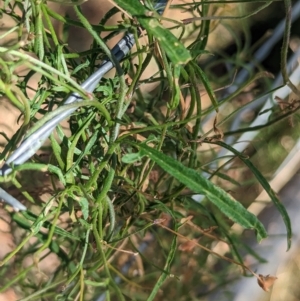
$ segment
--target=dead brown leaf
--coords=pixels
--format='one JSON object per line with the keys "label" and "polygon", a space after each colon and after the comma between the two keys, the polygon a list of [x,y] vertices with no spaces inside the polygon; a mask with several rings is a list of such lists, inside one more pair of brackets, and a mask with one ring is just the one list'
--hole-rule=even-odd
{"label": "dead brown leaf", "polygon": [[268,292],[273,284],[274,284],[275,280],[278,279],[277,277],[268,275],[264,276],[264,275],[259,274],[257,279],[258,283],[258,284],[264,291]]}
{"label": "dead brown leaf", "polygon": [[197,244],[198,240],[199,239],[194,239],[187,241],[179,245],[178,249],[181,251],[185,252],[189,252],[193,251],[193,250]]}

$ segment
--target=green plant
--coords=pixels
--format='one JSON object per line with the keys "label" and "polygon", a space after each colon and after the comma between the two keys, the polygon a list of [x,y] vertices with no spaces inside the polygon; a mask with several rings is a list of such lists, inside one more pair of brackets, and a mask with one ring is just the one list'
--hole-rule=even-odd
{"label": "green plant", "polygon": [[[2,161],[15,149],[23,136],[27,138],[61,113],[72,111],[69,123],[70,133],[66,134],[60,125],[50,137],[51,156],[46,164],[39,156],[34,156],[30,162],[14,167],[11,175],[1,177],[2,184],[10,181],[21,190],[29,210],[11,214],[15,227],[21,231],[17,247],[1,261],[1,275],[8,275],[9,280],[2,285],[1,292],[12,286],[22,289],[21,300],[74,300],[91,300],[105,291],[107,300],[125,300],[126,294],[137,300],[159,300],[159,293],[165,282],[177,281],[181,296],[189,295],[190,287],[185,285],[189,276],[186,268],[181,269],[181,262],[188,262],[188,250],[197,246],[199,251],[194,257],[192,268],[204,285],[213,279],[215,284],[208,289],[221,285],[225,274],[236,277],[236,267],[242,267],[245,275],[257,275],[243,263],[239,248],[245,248],[239,237],[229,233],[232,221],[255,231],[259,241],[267,237],[265,228],[255,215],[248,212],[243,204],[226,192],[226,185],[222,188],[204,175],[210,162],[217,160],[215,145],[228,149],[249,168],[266,191],[281,214],[286,224],[288,249],[291,241],[291,225],[285,209],[263,175],[253,164],[249,158],[222,141],[223,135],[221,126],[241,108],[235,108],[232,113],[220,119],[219,107],[224,103],[228,103],[250,84],[262,78],[267,87],[269,74],[263,72],[256,74],[221,102],[217,99],[210,78],[198,63],[199,58],[207,53],[206,49],[211,23],[210,13],[216,4],[206,1],[181,5],[181,9],[190,9],[197,15],[188,22],[201,20],[201,25],[194,25],[198,32],[193,42],[187,47],[181,42],[185,25],[173,20],[172,27],[182,29],[182,35],[177,38],[159,22],[165,18],[155,12],[151,1],[113,1],[126,12],[121,22],[114,26],[106,26],[104,22],[117,11],[113,8],[98,25],[90,25],[78,7],[74,8],[79,18],[77,22],[54,13],[44,2],[4,2],[1,12],[17,22],[10,32],[16,31],[18,41],[11,46],[0,46],[0,61],[2,68],[0,86],[1,91],[21,112],[22,126],[7,144],[1,155]],[[59,39],[50,20],[51,16],[68,26],[73,25],[86,28],[95,39],[91,49],[82,53],[73,53]],[[133,32],[138,48],[119,63],[105,44],[112,34],[105,39],[99,38],[99,31],[125,31]],[[22,175],[28,169],[51,175],[51,195],[45,203],[32,196]],[[107,58],[113,61],[118,75],[112,79],[103,79],[93,95],[79,84],[91,75],[98,66],[98,60]],[[222,270],[210,265],[207,259],[210,253],[216,256],[209,247],[216,241],[225,241],[230,249],[230,256],[219,256]],[[143,80],[139,79],[154,57],[159,70],[145,82],[158,82],[158,89],[149,97],[143,93]],[[41,273],[34,276],[39,261],[46,258],[54,253],[59,262],[57,269],[44,280]],[[140,255],[145,274],[137,279],[132,271],[124,269],[124,262],[134,265],[132,257]],[[32,100],[28,96],[28,82],[35,73],[41,74]],[[236,181],[218,167],[210,175],[237,185]],[[202,122],[211,112],[215,112],[214,126],[208,131],[203,131]],[[77,93],[83,101],[60,105],[69,93]],[[208,109],[203,109],[199,82],[212,103]],[[142,27],[145,31],[148,41],[146,46],[141,45],[138,38]],[[32,265],[22,269],[24,257],[33,255]],[[282,62],[286,61],[288,25],[282,53]],[[29,69],[25,76],[19,76],[16,70],[20,66],[25,66]],[[14,266],[21,271],[16,276],[12,275],[10,269],[12,257]],[[291,110],[276,117],[279,121],[295,112]],[[194,193],[207,197],[200,203],[193,198]],[[166,289],[169,301],[176,292]],[[201,145],[209,145],[208,151],[202,152]],[[178,273],[182,273],[185,279],[180,283]],[[61,222],[64,215],[68,216],[67,223]],[[254,11],[265,8],[270,1]],[[122,279],[124,284],[120,286],[117,279]],[[44,116],[39,121],[36,113]],[[137,59],[136,67],[131,61]],[[23,29],[28,35],[24,39]],[[251,254],[261,261],[257,254]]]}

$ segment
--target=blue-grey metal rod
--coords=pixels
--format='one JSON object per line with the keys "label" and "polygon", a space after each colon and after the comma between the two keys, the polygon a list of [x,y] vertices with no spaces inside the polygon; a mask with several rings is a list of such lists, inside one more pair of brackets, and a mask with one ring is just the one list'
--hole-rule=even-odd
{"label": "blue-grey metal rod", "polygon": [[[77,108],[72,108],[63,112],[47,122],[37,130],[25,139],[22,142],[18,148],[14,152],[6,161],[5,165],[1,168],[2,175],[8,175],[13,169],[7,165],[20,165],[27,161],[31,156],[35,154],[38,149],[42,146],[47,138],[48,138],[59,123],[71,115]],[[111,61],[104,61],[100,66],[98,70],[89,77],[86,81],[81,84],[81,87],[87,91],[87,92],[92,93],[103,76],[114,67]],[[112,49],[112,52],[119,61],[126,56],[134,44],[134,36],[131,34],[126,34],[124,38]],[[77,93],[72,93],[66,100],[63,104],[69,104],[83,100]]]}

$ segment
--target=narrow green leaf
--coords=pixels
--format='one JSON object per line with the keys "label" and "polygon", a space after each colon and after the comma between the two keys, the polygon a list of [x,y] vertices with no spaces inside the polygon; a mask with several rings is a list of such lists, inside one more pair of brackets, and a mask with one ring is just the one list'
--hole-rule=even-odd
{"label": "narrow green leaf", "polygon": [[73,5],[71,6],[79,5],[89,0],[48,0],[51,2],[55,2],[59,3],[63,5]]}
{"label": "narrow green leaf", "polygon": [[[158,279],[154,287],[153,288],[151,293],[147,300],[148,301],[150,301],[154,299],[163,283],[164,283],[168,276],[171,278],[172,274],[170,274],[171,265],[174,259],[175,254],[177,249],[177,236],[176,234],[173,238],[165,265],[163,269],[158,268],[162,273]],[[174,212],[171,210],[164,204],[158,201],[157,201],[160,207],[162,207],[165,212],[169,212],[167,213],[171,216],[175,222],[175,219]],[[176,222],[175,224],[174,231],[177,232],[178,230],[178,226],[179,226]]]}
{"label": "narrow green leaf", "polygon": [[98,282],[86,279],[85,278],[84,282],[87,286],[88,285],[96,287],[106,287],[108,285],[108,281]]}
{"label": "narrow green leaf", "polygon": [[[164,271],[160,276],[155,285],[150,295],[147,300],[148,301],[153,301],[160,288],[167,278],[168,276],[172,276],[171,275],[170,273],[166,274]],[[173,261],[175,255],[177,242],[177,236],[175,235],[172,241],[171,247],[167,259],[164,269],[165,270],[170,272],[171,264]]]}
{"label": "narrow green leaf", "polygon": [[83,197],[80,197],[79,202],[83,216],[84,220],[87,220],[89,216],[89,203],[87,199]]}
{"label": "narrow green leaf", "polygon": [[134,163],[135,162],[141,160],[142,156],[143,157],[139,152],[137,153],[131,153],[125,154],[122,158],[122,162],[128,164]]}
{"label": "narrow green leaf", "polygon": [[155,37],[161,44],[163,48],[166,52],[170,60],[175,64],[184,64],[191,60],[191,56],[189,52],[179,40],[167,29],[163,27],[155,16],[152,17],[153,12],[145,8],[139,1],[133,0],[114,0],[115,3],[127,12],[133,16],[137,18],[141,25]]}
{"label": "narrow green leaf", "polygon": [[206,75],[200,67],[194,62],[191,63],[195,71],[195,72],[201,80],[211,101],[214,108],[217,113],[219,111],[218,106],[219,108],[219,104],[215,96],[214,92]]}
{"label": "narrow green leaf", "polygon": [[249,168],[255,176],[259,182],[265,190],[280,213],[286,226],[287,234],[287,250],[289,250],[291,246],[291,244],[292,232],[290,219],[286,210],[284,206],[276,195],[276,194],[269,184],[268,182],[258,169],[253,165],[251,161],[244,156],[239,152],[230,146],[224,143],[224,142],[219,141],[217,142],[212,142],[212,144],[216,144],[221,146],[227,149],[239,157]]}
{"label": "narrow green leaf", "polygon": [[181,70],[181,66],[179,65],[175,65],[173,71],[173,97],[171,105],[170,104],[171,109],[174,109],[178,107],[180,101],[180,97],[181,89],[179,83],[179,79]]}
{"label": "narrow green leaf", "polygon": [[238,202],[222,189],[211,182],[204,177],[198,172],[192,169],[186,167],[182,164],[174,159],[163,154],[156,150],[151,148],[144,144],[140,144],[138,147],[140,148],[141,152],[148,156],[162,168],[179,181],[195,192],[204,195],[212,202],[227,216],[233,221],[246,228],[257,230],[257,239],[260,241],[267,236],[266,230],[260,221],[258,220],[256,216],[249,212]]}
{"label": "narrow green leaf", "polygon": [[227,175],[226,174],[219,171],[213,172],[212,172],[209,170],[204,169],[203,171],[204,171],[209,174],[211,175],[210,180],[213,176],[217,176],[222,179],[228,181],[234,185],[239,186],[241,186],[241,183],[235,180],[231,177]]}
{"label": "narrow green leaf", "polygon": [[49,164],[48,163],[48,168],[49,172],[51,172],[56,174],[63,185],[66,185],[66,182],[61,170],[59,167]]}
{"label": "narrow green leaf", "polygon": [[[30,221],[36,222],[37,221],[39,217],[27,210],[26,212],[22,210],[22,215],[13,214],[13,219],[21,226],[26,229],[32,229],[32,225],[27,222]],[[55,228],[54,233],[55,233],[63,237],[73,239],[71,240],[76,240],[81,241],[80,237],[74,235],[67,231],[62,228],[55,226]],[[52,225],[51,223],[47,221],[43,221],[43,226],[48,229],[50,229]]]}
{"label": "narrow green leaf", "polygon": [[16,171],[31,170],[35,170],[44,171],[48,170],[49,172],[54,173],[58,176],[59,180],[64,184],[62,185],[66,185],[66,183],[64,177],[60,168],[56,166],[50,164],[34,163],[23,163],[22,165],[17,166],[14,168]]}

